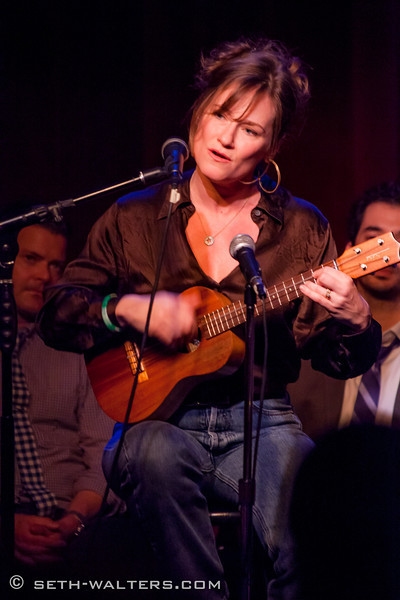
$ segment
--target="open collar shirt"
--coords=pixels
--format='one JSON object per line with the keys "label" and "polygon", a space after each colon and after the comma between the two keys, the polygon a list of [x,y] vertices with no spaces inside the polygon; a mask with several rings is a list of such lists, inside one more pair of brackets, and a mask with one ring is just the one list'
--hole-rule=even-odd
{"label": "open collar shirt", "polygon": [[[81,352],[110,336],[101,317],[101,301],[108,294],[151,293],[170,206],[170,187],[167,182],[124,196],[111,206],[93,227],[83,251],[79,257],[67,266],[62,282],[49,291],[47,303],[39,318],[40,333],[52,346]],[[311,359],[314,367],[334,377],[343,378],[360,374],[369,368],[379,351],[381,334],[379,325],[374,320],[364,333],[355,335],[330,317],[322,307],[300,295],[293,300],[268,311],[268,342],[267,397],[283,397],[287,383],[295,380],[298,375],[301,357]],[[294,197],[282,187],[272,195],[261,192],[258,204],[252,211],[252,218],[259,228],[256,253],[267,289],[273,293],[274,286],[335,259],[337,255],[329,224],[317,208],[308,202]],[[245,281],[239,265],[221,281],[215,281],[202,271],[188,243],[185,232],[188,221],[196,210],[190,199],[190,173],[186,173],[180,189],[180,200],[173,205],[158,288],[179,293],[192,286],[204,286],[223,293],[233,302],[244,298]],[[263,323],[257,322],[255,339],[255,390],[259,389],[264,347]],[[227,379],[224,384],[236,390],[242,374],[240,369],[234,376]],[[242,325],[234,331],[242,338],[244,329]]]}

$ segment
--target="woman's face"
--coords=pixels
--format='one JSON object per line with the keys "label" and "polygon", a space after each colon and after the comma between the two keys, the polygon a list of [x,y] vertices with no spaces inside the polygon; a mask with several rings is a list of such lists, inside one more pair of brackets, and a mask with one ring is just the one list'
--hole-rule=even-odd
{"label": "woman's face", "polygon": [[253,99],[254,95],[251,91],[247,93],[232,107],[228,113],[223,113],[220,108],[233,91],[230,88],[216,95],[211,104],[201,118],[196,132],[193,139],[192,152],[199,170],[216,185],[231,185],[240,181],[249,181],[253,179],[255,169],[260,162],[267,160],[272,136],[272,132],[275,115],[275,108],[273,102],[267,93],[263,94],[252,104],[251,108],[247,110]]}

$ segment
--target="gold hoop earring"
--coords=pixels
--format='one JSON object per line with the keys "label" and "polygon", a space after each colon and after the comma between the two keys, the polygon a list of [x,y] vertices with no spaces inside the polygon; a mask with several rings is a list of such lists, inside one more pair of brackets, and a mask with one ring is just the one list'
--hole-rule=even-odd
{"label": "gold hoop earring", "polygon": [[[269,194],[273,194],[278,188],[281,182],[281,175],[279,167],[277,163],[272,159],[270,159],[265,168],[263,172],[257,177],[253,180],[248,182],[239,180],[241,184],[247,185],[251,185],[257,183],[265,193]],[[277,177],[277,181],[276,185],[272,190],[268,190],[264,188],[261,182],[263,176],[267,173],[270,163],[274,165],[276,171]]]}
{"label": "gold hoop earring", "polygon": [[[277,163],[272,159],[270,159],[268,165],[267,163],[267,167],[263,173],[258,179],[258,183],[261,188],[265,193],[269,194],[273,194],[277,190],[280,185],[281,181],[281,175],[279,167]],[[268,190],[264,188],[261,182],[261,178],[265,173],[267,170],[270,163],[274,165],[276,172],[277,177],[277,181],[276,185],[272,190]]]}
{"label": "gold hoop earring", "polygon": [[255,183],[259,183],[260,180],[267,172],[269,164],[267,163],[263,172],[257,177],[251,181],[243,181],[239,180],[239,182],[245,185],[251,185]]}

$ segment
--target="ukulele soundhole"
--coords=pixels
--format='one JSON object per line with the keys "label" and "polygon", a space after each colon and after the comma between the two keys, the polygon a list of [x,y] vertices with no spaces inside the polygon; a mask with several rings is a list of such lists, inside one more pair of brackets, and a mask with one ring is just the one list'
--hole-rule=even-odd
{"label": "ukulele soundhole", "polygon": [[193,339],[192,341],[187,344],[186,351],[188,353],[196,351],[200,345],[200,339]]}

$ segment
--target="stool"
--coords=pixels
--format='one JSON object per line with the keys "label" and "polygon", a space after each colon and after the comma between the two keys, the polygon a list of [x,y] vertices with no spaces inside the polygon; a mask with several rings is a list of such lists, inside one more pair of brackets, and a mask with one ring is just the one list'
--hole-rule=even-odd
{"label": "stool", "polygon": [[[214,530],[217,548],[220,558],[224,568],[225,576],[230,592],[230,600],[240,600],[241,594],[241,559],[240,514],[239,510],[235,511],[221,510],[212,510],[209,514]],[[266,564],[267,558],[256,533],[254,531],[253,540],[253,560],[252,599],[257,600],[263,597],[267,597]]]}

